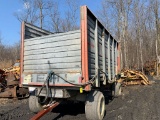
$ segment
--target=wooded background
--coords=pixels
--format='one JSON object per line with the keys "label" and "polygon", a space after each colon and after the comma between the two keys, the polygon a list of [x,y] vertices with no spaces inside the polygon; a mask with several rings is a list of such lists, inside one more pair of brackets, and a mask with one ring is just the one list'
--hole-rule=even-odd
{"label": "wooded background", "polygon": [[[159,37],[160,32],[159,28],[160,22],[159,18],[160,10],[160,0],[100,0],[101,6],[97,10],[92,12],[99,18],[102,23],[121,44],[121,61],[122,59],[121,68],[139,69],[143,71],[143,66],[146,61],[156,60],[160,54],[160,35]],[[79,23],[80,15],[79,11],[81,2],[81,0],[64,0],[66,8],[62,11],[60,7],[60,3],[56,0],[22,0],[21,3],[25,5],[25,9],[23,11],[14,13],[14,15],[20,22],[23,21],[33,24],[47,30],[54,32],[64,32],[79,29]],[[20,43],[15,43],[15,45],[11,46],[4,45],[0,42],[0,63],[0,67],[2,67],[8,63],[12,63],[19,58],[20,51]],[[4,38],[0,37],[0,41],[3,39]]]}

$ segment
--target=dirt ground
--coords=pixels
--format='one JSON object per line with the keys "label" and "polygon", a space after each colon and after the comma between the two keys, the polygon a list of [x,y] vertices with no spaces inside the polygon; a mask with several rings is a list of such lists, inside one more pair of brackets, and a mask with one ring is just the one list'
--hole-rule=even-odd
{"label": "dirt ground", "polygon": [[[160,105],[160,81],[155,81],[155,83],[151,85],[147,86],[131,86],[123,88],[123,95],[119,97],[112,100],[110,100],[106,99],[106,114],[104,118],[104,120],[160,120],[160,109],[159,111]],[[28,99],[20,100],[4,99],[0,99],[0,120],[29,120],[34,114],[29,111],[28,104]],[[49,113],[40,119],[42,120],[86,120],[84,110],[84,105],[80,103],[72,103],[68,104],[64,104],[60,105]]]}

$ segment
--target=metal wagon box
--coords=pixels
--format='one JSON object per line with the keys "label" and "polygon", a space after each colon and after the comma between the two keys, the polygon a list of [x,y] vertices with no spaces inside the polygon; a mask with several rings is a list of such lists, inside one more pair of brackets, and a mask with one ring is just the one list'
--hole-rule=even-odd
{"label": "metal wagon box", "polygon": [[[78,30],[55,34],[51,34],[50,32],[40,29],[32,25],[28,24],[24,22],[22,23],[21,36],[21,83],[25,86],[38,86],[43,84],[47,76],[48,71],[52,71],[61,77],[55,76],[50,81],[50,86],[76,86],[73,84],[80,84],[85,83],[95,76],[96,80],[95,81],[95,87],[100,87],[101,83],[106,86],[108,80],[112,80],[120,69],[119,44],[86,6],[81,6],[81,22],[80,29]],[[85,86],[85,91],[91,91],[91,85],[89,84]],[[65,78],[68,82],[65,81],[61,78]],[[106,79],[103,78],[106,76]]]}

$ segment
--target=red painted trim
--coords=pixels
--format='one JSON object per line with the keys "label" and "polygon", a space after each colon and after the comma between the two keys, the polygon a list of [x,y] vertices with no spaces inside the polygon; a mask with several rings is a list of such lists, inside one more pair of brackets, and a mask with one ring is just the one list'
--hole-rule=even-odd
{"label": "red painted trim", "polygon": [[21,46],[20,59],[20,83],[21,85],[23,80],[22,79],[23,66],[23,62],[24,50],[24,42],[25,28],[25,22],[22,22],[21,27]]}
{"label": "red painted trim", "polygon": [[[81,9],[81,48],[83,49],[81,49],[82,69],[82,74],[83,78],[82,83],[88,82],[89,78],[88,63],[88,45],[87,30],[87,6],[82,6]],[[87,85],[85,88],[86,91],[90,91],[91,89],[90,85]]]}
{"label": "red painted trim", "polygon": [[78,80],[81,85],[82,82],[82,77],[78,77],[80,78]]}

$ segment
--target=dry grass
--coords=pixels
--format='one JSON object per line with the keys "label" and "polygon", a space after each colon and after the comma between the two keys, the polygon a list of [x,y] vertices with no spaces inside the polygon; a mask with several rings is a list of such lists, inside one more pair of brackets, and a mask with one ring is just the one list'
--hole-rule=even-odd
{"label": "dry grass", "polygon": [[0,61],[0,69],[7,68],[11,66],[13,64],[11,60],[2,60],[4,61]]}

